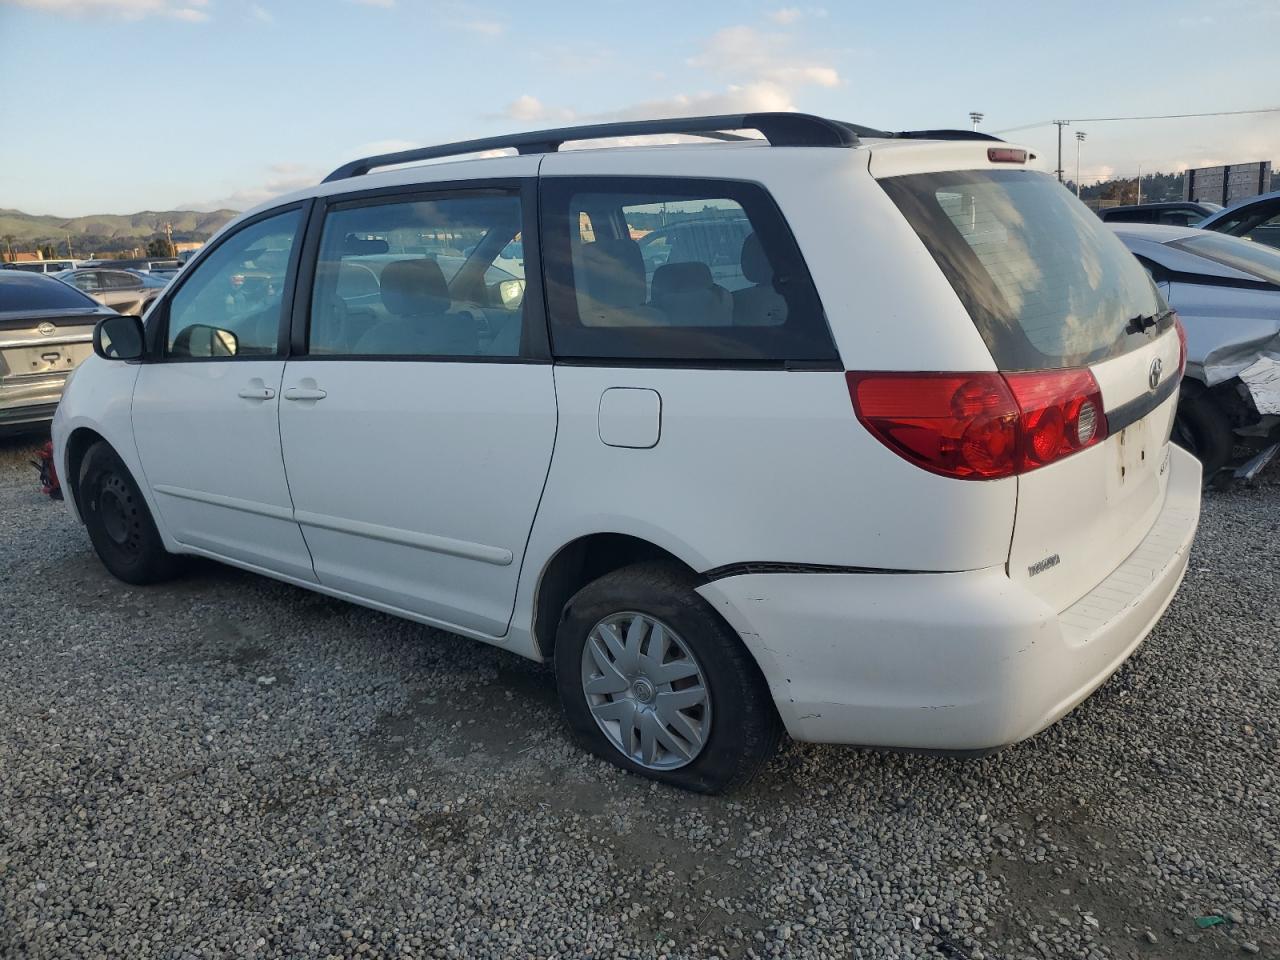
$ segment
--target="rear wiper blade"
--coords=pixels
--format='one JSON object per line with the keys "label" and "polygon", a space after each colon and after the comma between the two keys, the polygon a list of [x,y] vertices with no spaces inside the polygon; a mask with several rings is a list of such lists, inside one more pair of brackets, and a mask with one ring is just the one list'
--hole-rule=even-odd
{"label": "rear wiper blade", "polygon": [[1169,310],[1156,314],[1135,316],[1128,321],[1125,328],[1125,334],[1140,334],[1157,325],[1173,311]]}

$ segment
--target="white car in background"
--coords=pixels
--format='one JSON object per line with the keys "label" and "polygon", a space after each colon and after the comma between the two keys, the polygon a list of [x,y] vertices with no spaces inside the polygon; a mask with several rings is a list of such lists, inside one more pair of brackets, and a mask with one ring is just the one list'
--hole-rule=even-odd
{"label": "white car in background", "polygon": [[1202,461],[1207,478],[1231,462],[1237,444],[1262,454],[1280,440],[1280,250],[1266,244],[1192,227],[1115,223],[1111,227],[1148,270],[1185,326],[1188,344],[1187,371],[1173,437]]}
{"label": "white car in background", "polygon": [[[1183,366],[1180,329],[1147,275],[1100,220],[1018,148],[970,131],[893,134],[802,114],[760,114],[570,127],[355,160],[314,187],[259,207],[226,226],[178,276],[146,318],[103,321],[52,427],[68,501],[109,571],[133,584],[173,575],[180,553],[208,557],[552,662],[568,725],[587,748],[629,770],[686,788],[714,792],[746,780],[768,759],[784,729],[797,739],[949,752],[988,751],[1035,734],[1086,698],[1134,651],[1170,602],[1184,573],[1200,510],[1200,464],[1169,442]],[[647,262],[637,238],[695,219],[741,228],[727,263],[724,244],[681,243]],[[565,141],[681,133],[713,142],[558,151]],[[525,283],[486,279],[517,235],[523,249],[503,265]],[[520,155],[457,159],[506,146]]]}

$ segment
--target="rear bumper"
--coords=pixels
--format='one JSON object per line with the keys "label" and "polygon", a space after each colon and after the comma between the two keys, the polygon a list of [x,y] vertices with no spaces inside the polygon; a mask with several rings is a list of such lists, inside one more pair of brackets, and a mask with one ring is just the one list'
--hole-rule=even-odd
{"label": "rear bumper", "polygon": [[0,429],[9,432],[25,429],[47,423],[52,419],[64,389],[68,376],[67,372],[56,372],[51,374],[35,376],[7,377],[0,383]]}
{"label": "rear bumper", "polygon": [[911,749],[977,751],[1004,746],[1033,735],[1059,719],[1101,685],[1141,643],[1170,602],[1184,574],[1200,511],[1200,463],[1176,446],[1170,446],[1170,476],[1165,504],[1150,531],[1129,557],[1086,596],[1059,613],[1008,578],[1003,567],[951,574],[766,574],[731,577],[709,583],[699,590],[740,634],[762,668],[789,733],[796,739]]}

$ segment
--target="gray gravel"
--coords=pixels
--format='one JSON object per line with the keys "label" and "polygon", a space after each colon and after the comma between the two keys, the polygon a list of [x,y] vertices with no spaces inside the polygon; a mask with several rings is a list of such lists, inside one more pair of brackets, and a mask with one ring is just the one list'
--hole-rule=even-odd
{"label": "gray gravel", "polygon": [[[212,564],[165,588],[137,589],[113,581],[99,566],[80,527],[35,488],[27,443],[0,440],[0,956],[11,957],[817,957],[967,958],[1280,956],[1280,475],[1273,469],[1258,488],[1208,496],[1190,574],[1171,610],[1141,651],[1085,705],[1035,740],[977,762],[790,744],[750,790],[720,800],[677,793],[628,776],[575,750],[560,722],[548,670],[494,649]],[[1197,917],[1224,918],[1202,929]]]}

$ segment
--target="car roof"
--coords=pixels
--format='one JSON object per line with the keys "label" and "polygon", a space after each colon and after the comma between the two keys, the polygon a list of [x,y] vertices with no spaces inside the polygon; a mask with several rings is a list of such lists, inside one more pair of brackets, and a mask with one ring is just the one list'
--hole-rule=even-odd
{"label": "car roof", "polygon": [[1257,203],[1261,203],[1280,199],[1280,190],[1270,192],[1245,199],[1214,213],[1203,222],[1207,225],[1220,219],[1225,218],[1241,209]]}
{"label": "car roof", "polygon": [[1106,225],[1121,237],[1127,236],[1163,244],[1197,235],[1205,232],[1194,226],[1178,226],[1158,224],[1133,223],[1120,221],[1116,222],[1106,221]]}
{"label": "car roof", "polygon": [[1105,213],[1119,211],[1176,209],[1191,208],[1208,210],[1210,208],[1198,201],[1185,200],[1177,201],[1162,201],[1139,204],[1126,204],[1103,208],[1098,212]]}

